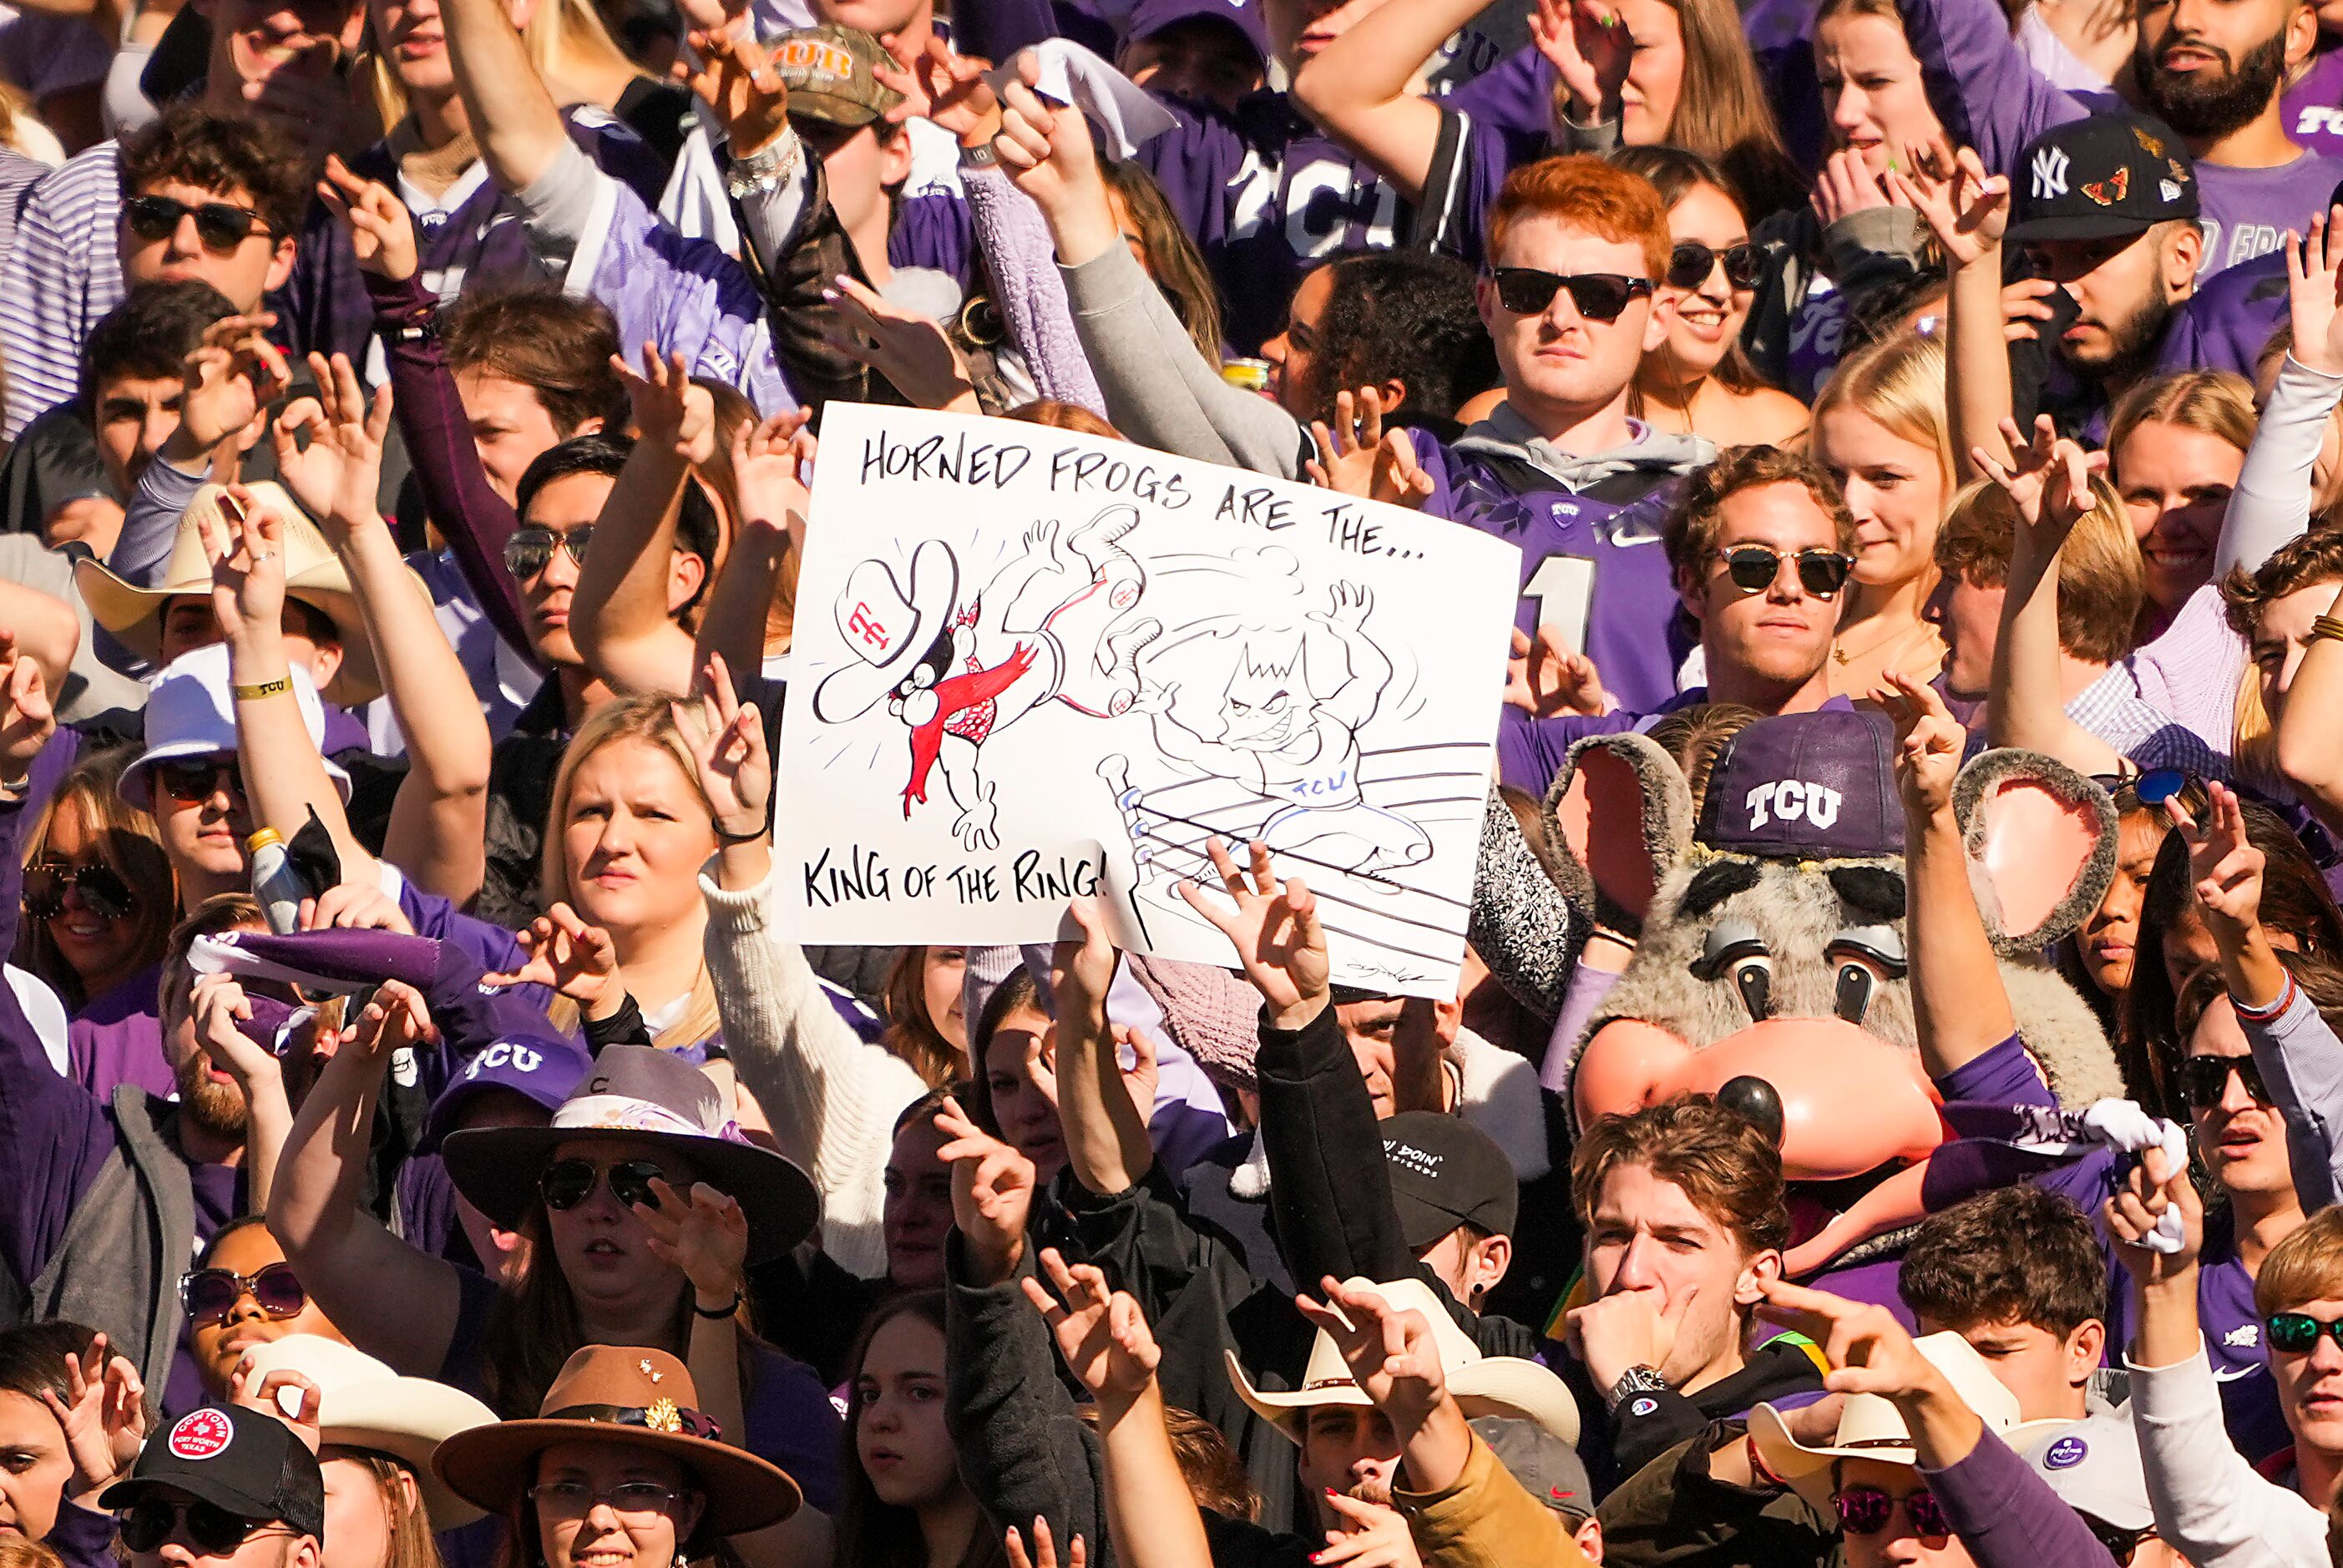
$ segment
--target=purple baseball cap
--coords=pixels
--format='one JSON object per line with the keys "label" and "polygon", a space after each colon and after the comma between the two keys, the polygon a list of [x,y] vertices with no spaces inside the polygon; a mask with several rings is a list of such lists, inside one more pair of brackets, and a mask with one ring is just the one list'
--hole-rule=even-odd
{"label": "purple baseball cap", "polygon": [[1180,23],[1199,18],[1220,22],[1238,31],[1266,64],[1272,55],[1265,26],[1255,0],[1141,0],[1131,14],[1126,32],[1127,41],[1141,42]]}
{"label": "purple baseball cap", "polygon": [[554,1110],[573,1092],[591,1064],[586,1050],[548,1030],[536,1033],[521,1033],[500,1039],[473,1055],[433,1101],[418,1151],[430,1152],[458,1126],[466,1105],[486,1092],[498,1089],[514,1092],[543,1108],[548,1123]]}
{"label": "purple baseball cap", "polygon": [[1694,839],[1709,848],[1769,859],[1823,859],[1899,855],[1904,850],[1904,815],[1893,778],[1894,730],[1885,715],[1843,708],[1774,717],[1749,725],[1728,740],[1714,767]]}

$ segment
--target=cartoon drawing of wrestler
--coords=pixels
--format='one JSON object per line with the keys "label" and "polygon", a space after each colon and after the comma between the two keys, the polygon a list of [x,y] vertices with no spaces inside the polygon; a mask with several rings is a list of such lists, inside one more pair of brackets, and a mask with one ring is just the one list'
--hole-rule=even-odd
{"label": "cartoon drawing of wrestler", "polygon": [[869,558],[855,566],[833,609],[840,633],[862,661],[829,673],[816,691],[813,711],[826,723],[850,721],[886,698],[889,711],[910,729],[910,768],[902,793],[904,816],[928,800],[928,778],[939,765],[958,812],[952,831],[967,851],[998,848],[994,784],[982,775],[980,750],[992,735],[1053,699],[1092,717],[1129,711],[1138,693],[1137,655],[1161,630],[1160,622],[1133,615],[1145,591],[1145,571],[1121,542],[1140,521],[1136,508],[1117,505],[1061,538],[1058,521],[1039,521],[1025,532],[1022,553],[1005,563],[984,588],[962,604],[959,598],[959,563],[949,545],[927,539],[912,554],[908,594],[886,562]]}

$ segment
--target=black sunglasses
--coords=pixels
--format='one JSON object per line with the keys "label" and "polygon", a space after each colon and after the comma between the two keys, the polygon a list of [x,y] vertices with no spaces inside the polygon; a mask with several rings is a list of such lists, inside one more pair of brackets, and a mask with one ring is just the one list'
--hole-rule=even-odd
{"label": "black sunglasses", "polygon": [[[583,1201],[593,1192],[603,1171],[583,1159],[564,1159],[548,1164],[539,1177],[538,1191],[548,1210],[565,1212]],[[650,1190],[650,1181],[664,1179],[664,1172],[657,1163],[647,1161],[622,1161],[607,1166],[608,1180],[613,1196],[627,1208],[657,1206]]]}
{"label": "black sunglasses", "polygon": [[1591,321],[1614,322],[1634,298],[1651,296],[1654,286],[1649,279],[1613,274],[1564,275],[1526,267],[1497,267],[1491,273],[1498,298],[1505,309],[1517,314],[1534,315],[1546,312],[1558,291],[1568,290],[1577,313]]}
{"label": "black sunglasses", "polygon": [[1852,570],[1853,558],[1842,552],[1815,548],[1787,553],[1762,544],[1745,543],[1718,550],[1735,587],[1745,593],[1762,592],[1775,583],[1785,558],[1794,559],[1799,582],[1805,592],[1816,598],[1829,598],[1840,592]]}
{"label": "black sunglasses", "polygon": [[21,901],[27,915],[34,920],[49,920],[64,913],[66,891],[77,890],[84,903],[106,920],[121,920],[130,913],[136,901],[129,889],[114,870],[99,863],[75,867],[61,862],[39,862],[25,869]]}
{"label": "black sunglasses", "polygon": [[1916,1534],[1928,1539],[1947,1539],[1953,1533],[1933,1492],[1922,1488],[1899,1499],[1878,1488],[1853,1486],[1834,1494],[1832,1501],[1845,1533],[1853,1536],[1871,1536],[1886,1530],[1895,1510],[1901,1505]]}
{"label": "black sunglasses", "polygon": [[187,1539],[206,1555],[227,1555],[269,1522],[250,1520],[205,1501],[176,1502],[149,1498],[132,1504],[118,1516],[120,1543],[133,1553],[153,1552],[170,1537],[184,1517]]}
{"label": "black sunglasses", "polygon": [[1706,281],[1721,261],[1728,282],[1736,291],[1753,288],[1762,270],[1764,255],[1754,244],[1745,241],[1722,250],[1692,241],[1674,245],[1664,280],[1677,288],[1696,289]]}
{"label": "black sunglasses", "polygon": [[2178,1081],[2183,1099],[2192,1110],[2206,1111],[2217,1107],[2224,1098],[2230,1074],[2235,1071],[2250,1097],[2258,1104],[2268,1106],[2273,1101],[2253,1058],[2199,1054],[2185,1058],[2179,1065]]}
{"label": "black sunglasses", "polygon": [[224,1321],[246,1293],[269,1318],[281,1320],[297,1314],[307,1304],[306,1291],[289,1262],[268,1264],[249,1277],[224,1268],[209,1267],[192,1271],[181,1276],[180,1298],[191,1325],[203,1326]]}
{"label": "black sunglasses", "polygon": [[149,242],[166,240],[175,233],[183,218],[194,216],[199,238],[207,250],[219,255],[229,254],[256,231],[266,237],[272,232],[268,224],[251,209],[222,202],[189,205],[168,197],[150,195],[132,197],[124,204],[125,217],[134,236]]}
{"label": "black sunglasses", "polygon": [[2314,1349],[2322,1333],[2343,1347],[2343,1320],[2323,1321],[2299,1312],[2283,1312],[2271,1314],[2266,1321],[2270,1347],[2292,1353],[2307,1353]]}
{"label": "black sunglasses", "polygon": [[2127,1568],[2135,1559],[2139,1542],[2150,1533],[2145,1530],[2125,1530],[2077,1511],[2084,1523],[2120,1568]]}
{"label": "black sunglasses", "polygon": [[519,528],[508,538],[502,557],[509,573],[517,578],[533,578],[542,572],[549,562],[556,548],[566,548],[574,565],[583,565],[593,530],[593,525],[582,524],[563,533],[535,527]]}
{"label": "black sunglasses", "polygon": [[155,781],[170,798],[188,805],[207,801],[225,781],[225,791],[234,799],[246,798],[238,764],[232,756],[191,761],[156,763],[154,769]]}

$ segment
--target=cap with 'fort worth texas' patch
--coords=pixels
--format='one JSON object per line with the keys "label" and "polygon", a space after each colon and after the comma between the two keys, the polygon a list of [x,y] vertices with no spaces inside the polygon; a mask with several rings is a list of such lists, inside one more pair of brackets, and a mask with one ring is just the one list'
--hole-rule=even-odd
{"label": "cap with 'fort worth texas' patch", "polygon": [[97,1505],[111,1512],[124,1509],[159,1489],[180,1493],[253,1522],[282,1522],[296,1533],[322,1539],[325,1528],[323,1480],[317,1458],[288,1425],[264,1412],[243,1408],[202,1407],[182,1417],[163,1434],[146,1442],[130,1477],[106,1489]]}
{"label": "cap with 'fort worth texas' patch", "polygon": [[2006,236],[2012,242],[2087,241],[2135,236],[2161,222],[2199,216],[2199,192],[2191,157],[2177,134],[2158,120],[2119,113],[2095,116],[2053,127],[2026,146],[2013,174],[2013,220]]}

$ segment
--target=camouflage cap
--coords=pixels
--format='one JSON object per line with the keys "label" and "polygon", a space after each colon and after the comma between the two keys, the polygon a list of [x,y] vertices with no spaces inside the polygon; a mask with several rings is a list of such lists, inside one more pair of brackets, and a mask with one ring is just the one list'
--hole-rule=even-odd
{"label": "camouflage cap", "polygon": [[888,58],[875,35],[860,31],[827,24],[781,32],[767,41],[775,69],[788,89],[789,113],[835,125],[858,127],[870,123],[901,102],[901,95],[880,83],[874,68]]}

